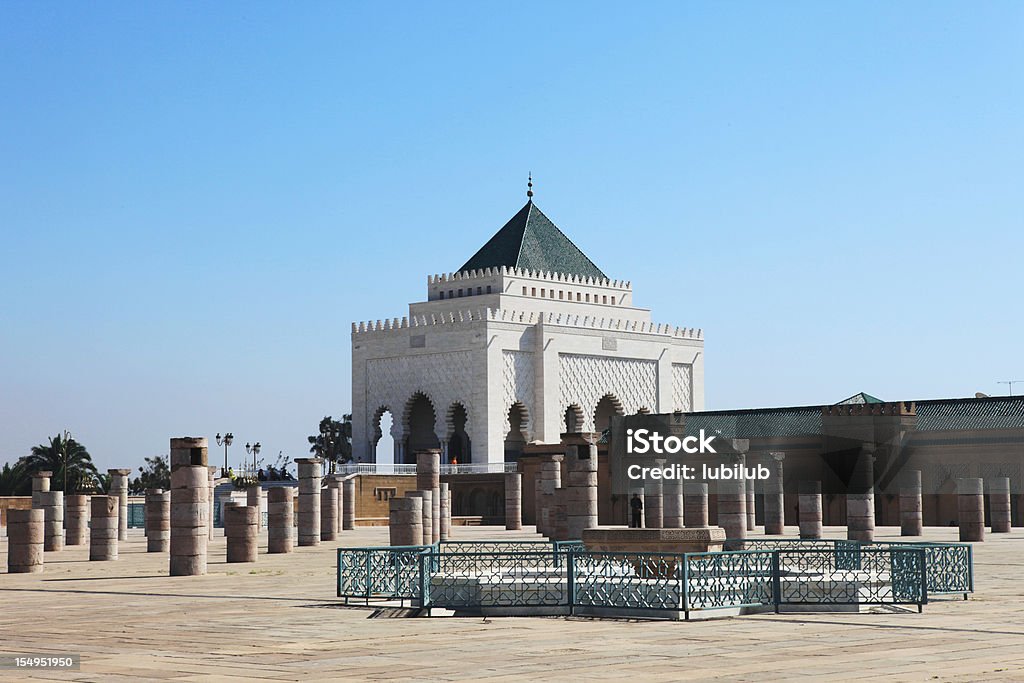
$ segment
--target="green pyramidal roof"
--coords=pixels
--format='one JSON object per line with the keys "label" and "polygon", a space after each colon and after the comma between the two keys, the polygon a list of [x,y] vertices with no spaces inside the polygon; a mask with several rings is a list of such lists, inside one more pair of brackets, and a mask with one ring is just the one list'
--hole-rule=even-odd
{"label": "green pyramidal roof", "polygon": [[521,269],[607,279],[605,275],[531,200],[514,216],[478,251],[457,272],[504,266]]}

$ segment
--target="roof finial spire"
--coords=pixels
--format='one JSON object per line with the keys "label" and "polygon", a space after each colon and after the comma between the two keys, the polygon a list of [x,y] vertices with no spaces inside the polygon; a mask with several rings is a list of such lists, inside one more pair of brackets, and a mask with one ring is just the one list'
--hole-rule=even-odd
{"label": "roof finial spire", "polygon": [[530,200],[533,196],[532,186],[533,188],[532,179],[532,172],[530,172],[528,176],[528,188],[527,195]]}

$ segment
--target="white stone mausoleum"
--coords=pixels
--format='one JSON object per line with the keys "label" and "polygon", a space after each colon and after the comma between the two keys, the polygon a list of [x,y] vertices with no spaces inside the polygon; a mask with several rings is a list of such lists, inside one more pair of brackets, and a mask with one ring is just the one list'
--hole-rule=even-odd
{"label": "white stone mausoleum", "polygon": [[[457,272],[427,277],[427,300],[410,304],[407,317],[352,325],[353,455],[358,462],[414,463],[416,449],[442,448],[442,462],[495,463],[515,460],[527,441],[558,442],[562,431],[603,431],[614,414],[703,410],[704,404],[703,338],[700,330],[653,323],[649,310],[634,306],[631,282],[610,279],[540,211],[532,199]],[[377,452],[383,415],[391,412],[395,453]]]}

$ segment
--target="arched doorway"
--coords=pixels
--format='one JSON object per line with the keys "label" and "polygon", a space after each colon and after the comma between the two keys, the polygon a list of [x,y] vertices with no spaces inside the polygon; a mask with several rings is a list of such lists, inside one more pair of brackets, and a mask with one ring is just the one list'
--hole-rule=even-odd
{"label": "arched doorway", "polygon": [[510,427],[504,441],[504,462],[517,462],[522,453],[527,441],[526,431],[528,423],[528,411],[523,403],[517,402],[509,406],[508,419]]}
{"label": "arched doorway", "polygon": [[436,415],[433,405],[428,397],[422,393],[416,392],[406,406],[405,415],[406,436],[405,440],[406,446],[404,456],[405,464],[416,464],[416,451],[430,449],[440,449],[440,444],[435,431]]}
{"label": "arched doorway", "polygon": [[373,423],[371,451],[372,461],[376,463],[394,463],[396,457],[393,434],[394,421],[392,411],[387,406],[383,406],[376,412]]}
{"label": "arched doorway", "polygon": [[449,428],[447,443],[448,447],[447,452],[449,463],[460,464],[472,463],[471,442],[465,427],[468,420],[468,415],[464,406],[458,402],[449,407],[447,420]]}
{"label": "arched doorway", "polygon": [[611,422],[611,418],[616,415],[624,415],[624,411],[621,403],[613,394],[608,393],[600,400],[595,408],[594,417],[595,432],[601,433],[610,428]]}

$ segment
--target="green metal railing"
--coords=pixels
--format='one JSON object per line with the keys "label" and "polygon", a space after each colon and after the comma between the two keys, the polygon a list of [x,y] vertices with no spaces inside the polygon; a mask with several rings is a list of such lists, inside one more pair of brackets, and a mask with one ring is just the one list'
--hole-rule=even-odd
{"label": "green metal railing", "polygon": [[688,616],[693,610],[794,605],[917,605],[920,611],[930,594],[973,592],[972,554],[970,544],[910,543],[865,544],[847,540],[745,539],[746,550],[689,554],[589,552],[579,542],[517,541],[457,541],[421,546],[365,548],[339,548],[337,595],[346,599],[407,601],[421,607],[440,607],[464,611],[491,607],[514,608],[566,608],[569,613],[578,610],[611,610],[678,611]]}

